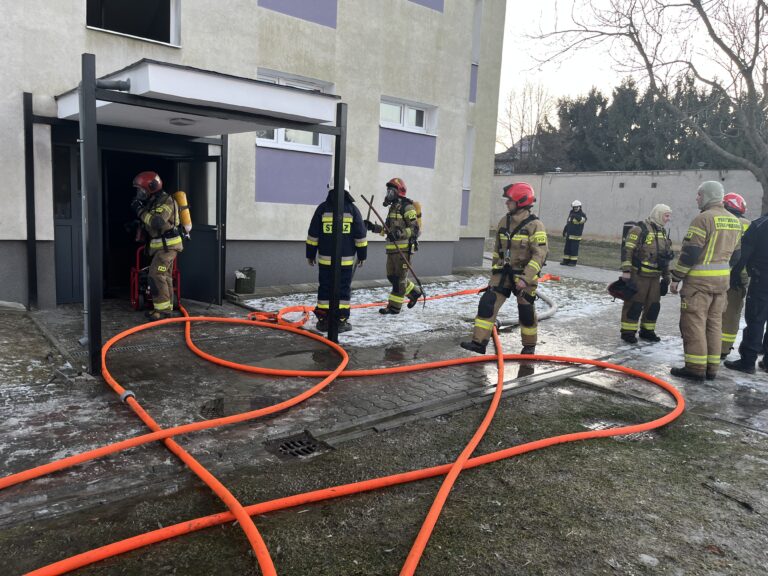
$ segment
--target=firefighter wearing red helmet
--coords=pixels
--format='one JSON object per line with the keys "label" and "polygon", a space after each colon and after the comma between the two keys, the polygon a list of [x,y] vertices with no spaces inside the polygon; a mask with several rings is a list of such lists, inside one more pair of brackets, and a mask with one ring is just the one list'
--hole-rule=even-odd
{"label": "firefighter wearing red helmet", "polygon": [[163,190],[163,184],[158,174],[152,171],[144,171],[135,176],[133,183],[136,193],[131,206],[149,236],[149,254],[151,261],[149,268],[148,279],[153,301],[153,310],[147,313],[148,318],[153,321],[170,317],[173,309],[173,284],[172,275],[174,263],[177,256],[183,249],[182,238],[178,228],[180,223],[179,208],[174,198]]}
{"label": "firefighter wearing red helmet", "polygon": [[[749,282],[749,277],[746,269],[742,269],[740,285],[731,285],[726,294],[726,307],[722,319],[722,336],[721,359],[725,359],[733,348],[739,329],[740,321]],[[723,202],[724,208],[730,213],[738,218],[742,225],[743,235],[747,230],[751,221],[744,217],[747,207],[744,198],[736,193],[729,193],[724,195]],[[738,259],[738,251],[732,258],[732,262]]]}
{"label": "firefighter wearing red helmet", "polygon": [[[383,205],[390,207],[385,222],[388,233],[385,246],[387,258],[386,267],[387,280],[393,285],[386,305],[378,311],[382,314],[399,314],[403,303],[408,300],[407,307],[412,308],[422,296],[422,291],[408,278],[409,266],[413,260],[413,253],[418,250],[419,223],[421,215],[413,201],[407,198],[407,186],[401,178],[393,178],[386,183],[386,194]],[[384,234],[384,226],[366,220],[363,221],[369,231],[380,234]]]}
{"label": "firefighter wearing red helmet", "polygon": [[543,223],[531,212],[535,199],[534,191],[528,183],[517,182],[504,186],[502,196],[506,200],[508,214],[498,223],[491,278],[488,287],[480,298],[471,341],[460,342],[462,347],[473,352],[484,354],[499,310],[503,304],[512,294],[516,295],[521,330],[522,354],[534,354],[537,341],[537,318],[534,305],[538,280],[548,253],[547,234]]}

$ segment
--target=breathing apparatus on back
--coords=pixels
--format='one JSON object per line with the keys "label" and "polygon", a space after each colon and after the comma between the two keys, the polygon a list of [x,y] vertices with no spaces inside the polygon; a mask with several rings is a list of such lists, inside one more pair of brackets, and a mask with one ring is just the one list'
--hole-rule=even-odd
{"label": "breathing apparatus on back", "polygon": [[189,239],[192,228],[192,222],[186,194],[184,191],[179,190],[172,195],[177,204],[179,212],[179,220],[183,231],[182,233],[185,239]]}

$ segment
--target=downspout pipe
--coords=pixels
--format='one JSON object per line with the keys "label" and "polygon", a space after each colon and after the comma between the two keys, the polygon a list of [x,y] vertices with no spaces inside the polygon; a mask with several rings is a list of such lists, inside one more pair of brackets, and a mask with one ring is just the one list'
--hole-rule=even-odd
{"label": "downspout pipe", "polygon": [[24,152],[25,167],[26,213],[26,240],[27,272],[27,309],[33,309],[38,307],[38,284],[37,265],[36,234],[35,185],[34,170],[33,97],[32,93],[24,92],[23,97]]}

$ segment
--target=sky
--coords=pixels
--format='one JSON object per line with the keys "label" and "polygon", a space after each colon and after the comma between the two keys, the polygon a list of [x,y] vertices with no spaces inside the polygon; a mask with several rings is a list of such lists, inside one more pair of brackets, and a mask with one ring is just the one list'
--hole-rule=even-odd
{"label": "sky", "polygon": [[551,30],[559,17],[561,26],[568,21],[571,1],[566,0],[508,0],[507,5],[499,100],[501,113],[508,93],[518,85],[522,86],[527,80],[535,85],[539,83],[546,87],[552,97],[585,95],[594,85],[608,96],[613,87],[619,84],[624,74],[611,70],[613,63],[609,55],[597,51],[576,53],[561,64],[547,64],[539,67],[536,57],[544,57],[545,49],[541,43],[524,36]]}

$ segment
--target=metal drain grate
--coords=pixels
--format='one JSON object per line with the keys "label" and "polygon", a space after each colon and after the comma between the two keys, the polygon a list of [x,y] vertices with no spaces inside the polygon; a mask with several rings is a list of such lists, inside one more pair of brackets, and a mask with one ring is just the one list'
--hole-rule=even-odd
{"label": "metal drain grate", "polygon": [[313,437],[309,431],[306,430],[301,433],[296,434],[286,437],[270,440],[264,443],[266,450],[282,459],[286,460],[309,457],[332,449],[332,447],[326,443]]}

